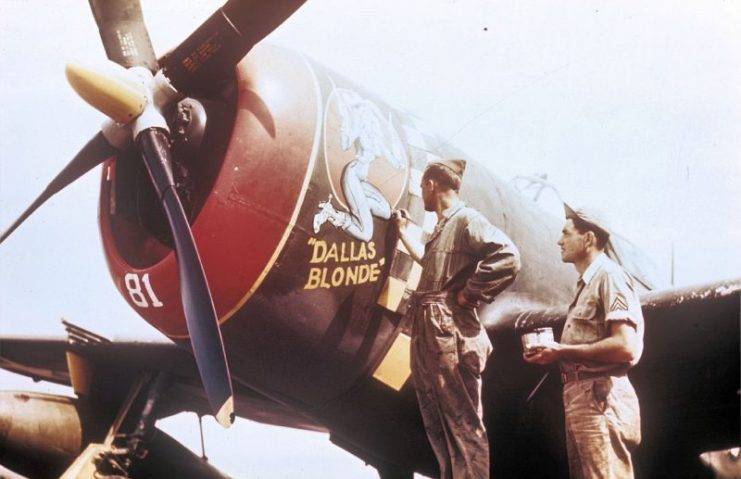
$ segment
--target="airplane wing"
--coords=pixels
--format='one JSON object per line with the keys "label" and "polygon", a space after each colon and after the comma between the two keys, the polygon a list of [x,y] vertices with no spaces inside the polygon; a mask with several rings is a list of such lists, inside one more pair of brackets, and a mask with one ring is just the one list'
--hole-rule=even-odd
{"label": "airplane wing", "polygon": [[[640,399],[643,442],[634,455],[637,470],[645,477],[702,477],[705,473],[698,457],[701,452],[738,446],[741,433],[738,419],[741,413],[739,391],[741,355],[740,350],[741,278],[707,285],[646,293],[640,298],[646,323],[643,358],[629,374]],[[546,370],[526,363],[521,359],[520,334],[538,327],[552,326],[559,336],[565,320],[566,308],[552,308],[537,311],[517,312],[486,325],[496,351],[486,370],[484,398],[488,412],[487,423],[495,452],[493,464],[504,478],[510,473],[523,474],[523,468],[538,477],[545,470],[553,471],[555,477],[567,477],[559,373],[554,367],[530,403],[526,400]],[[534,460],[523,461],[524,456]]]}
{"label": "airplane wing", "polygon": [[[645,347],[642,361],[629,373],[638,393],[642,410],[643,442],[634,455],[637,472],[646,477],[701,477],[706,473],[698,457],[701,452],[737,446],[739,434],[739,323],[741,299],[741,279],[701,286],[649,293],[641,297],[646,324]],[[496,349],[485,371],[484,386],[485,419],[493,447],[493,472],[505,477],[566,477],[567,471],[560,387],[557,374],[553,371],[530,403],[526,400],[543,374],[543,369],[525,363],[521,358],[520,333],[535,327],[552,326],[559,334],[567,313],[564,308],[521,310],[509,314],[481,315]],[[158,418],[185,410],[208,414],[210,409],[200,385],[194,362],[189,353],[166,341],[143,342],[106,340],[73,326],[67,337],[46,338],[0,337],[0,367],[32,377],[69,385],[71,381],[67,364],[67,351],[83,355],[96,365],[95,389],[120,398],[124,396],[134,372],[154,369],[170,374],[174,381],[164,396]],[[321,427],[236,383],[236,409],[239,415],[267,423],[314,429]],[[410,413],[418,424],[416,408],[397,412],[402,416]]]}
{"label": "airplane wing", "polygon": [[[67,334],[51,337],[0,336],[0,368],[38,380],[43,380],[74,387],[77,398],[30,392],[0,391],[0,463],[12,470],[34,477],[56,477],[75,459],[63,477],[87,477],[84,469],[115,449],[104,438],[114,437],[110,431],[130,422],[127,431],[133,429],[127,410],[142,399],[136,385],[146,377],[153,378],[166,377],[165,387],[156,395],[156,407],[150,417],[152,421],[189,410],[201,416],[212,413],[193,355],[167,340],[130,341],[110,340],[64,321]],[[161,477],[165,476],[223,478],[227,477],[157,427],[152,427],[146,439],[146,452],[137,465],[137,477]],[[264,423],[302,429],[325,431],[321,426],[243,385],[235,383],[235,409],[239,416]],[[145,401],[153,400],[149,389]],[[109,459],[114,466],[116,458]]]}
{"label": "airplane wing", "polygon": [[[211,414],[194,359],[190,353],[167,340],[110,340],[67,322],[63,321],[68,335],[49,337],[0,336],[0,368],[38,380],[44,380],[72,387],[67,353],[72,352],[94,365],[92,386],[96,397],[100,400],[115,402],[124,397],[133,379],[144,371],[168,373],[172,381],[157,410],[157,419],[189,410],[203,416]],[[325,431],[321,426],[243,385],[235,383],[236,407],[238,416],[269,424],[310,430]]]}

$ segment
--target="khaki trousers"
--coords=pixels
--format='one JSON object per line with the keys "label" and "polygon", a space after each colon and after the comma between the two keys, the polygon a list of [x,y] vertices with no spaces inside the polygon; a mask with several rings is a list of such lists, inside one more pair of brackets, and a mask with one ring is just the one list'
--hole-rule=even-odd
{"label": "khaki trousers", "polygon": [[415,296],[410,311],[413,320],[411,346],[411,368],[420,409],[427,435],[438,461],[441,479],[489,478],[489,444],[483,420],[483,410],[481,402],[481,374],[492,349],[491,343],[479,321],[475,310],[460,308],[451,295],[443,293],[431,293]]}
{"label": "khaki trousers", "polygon": [[627,376],[613,377],[573,381],[564,385],[563,395],[567,449],[571,479],[591,478],[634,478],[631,453],[641,441],[639,405],[636,394]]}

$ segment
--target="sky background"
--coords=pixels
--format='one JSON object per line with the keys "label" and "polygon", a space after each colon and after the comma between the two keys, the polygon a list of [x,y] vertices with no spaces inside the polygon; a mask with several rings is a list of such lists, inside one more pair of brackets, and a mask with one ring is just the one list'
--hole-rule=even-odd
{"label": "sky background", "polygon": [[[653,258],[665,281],[669,278],[671,251],[674,244],[676,284],[682,286],[738,276],[741,271],[741,131],[741,3],[729,1],[477,1],[473,0],[361,1],[311,0],[266,41],[299,50],[377,94],[389,104],[418,116],[432,129],[506,180],[518,174],[547,174],[566,200],[578,205],[590,205],[608,214],[614,227]],[[106,58],[87,1],[0,0],[0,228],[5,228],[98,129],[104,118],[75,95],[64,79],[64,63],[72,61],[92,63]],[[97,169],[51,200],[0,247],[0,334],[61,334],[60,317],[109,337],[140,337],[159,335],[128,308],[110,280],[101,247],[97,224],[98,173]],[[236,477],[377,477],[361,461],[330,444],[326,435],[265,426],[242,420],[226,432],[209,420],[205,422],[207,453],[217,467]],[[177,44],[223,2],[158,0],[142,2],[149,32],[158,55]],[[192,414],[161,421],[161,426],[198,451],[197,422]],[[2,388],[46,388],[6,373],[0,373]]]}

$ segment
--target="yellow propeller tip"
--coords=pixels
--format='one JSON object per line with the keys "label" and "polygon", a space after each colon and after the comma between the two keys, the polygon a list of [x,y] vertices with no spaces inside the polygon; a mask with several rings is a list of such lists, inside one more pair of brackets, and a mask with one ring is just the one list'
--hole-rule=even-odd
{"label": "yellow propeller tip", "polygon": [[221,426],[225,428],[229,428],[233,423],[235,419],[234,408],[234,400],[232,395],[222,404],[215,416],[216,420]]}

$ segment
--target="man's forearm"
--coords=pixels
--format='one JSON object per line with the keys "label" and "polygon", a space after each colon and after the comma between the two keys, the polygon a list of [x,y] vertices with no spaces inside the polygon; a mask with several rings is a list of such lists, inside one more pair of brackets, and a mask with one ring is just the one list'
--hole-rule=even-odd
{"label": "man's forearm", "polygon": [[416,262],[421,263],[424,252],[424,247],[421,242],[417,241],[410,237],[406,229],[400,229],[399,234],[400,238],[410,255]]}
{"label": "man's forearm", "polygon": [[513,283],[521,267],[519,252],[513,244],[498,245],[497,250],[487,255],[478,265],[473,275],[467,282],[463,292],[466,297],[473,301],[491,302],[500,292]]}
{"label": "man's forearm", "polygon": [[609,363],[623,363],[632,361],[634,354],[631,348],[621,339],[614,335],[594,343],[586,344],[562,344],[559,353],[560,359],[573,360],[588,360]]}

